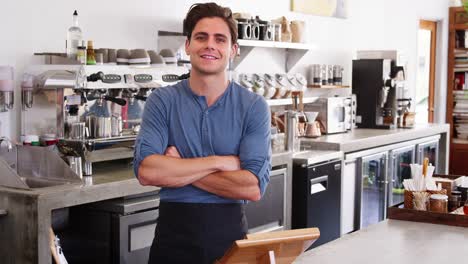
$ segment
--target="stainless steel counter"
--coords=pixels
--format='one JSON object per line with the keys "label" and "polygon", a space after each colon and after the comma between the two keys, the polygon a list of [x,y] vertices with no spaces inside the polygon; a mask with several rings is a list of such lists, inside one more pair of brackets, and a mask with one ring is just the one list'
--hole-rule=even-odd
{"label": "stainless steel counter", "polygon": [[307,149],[324,150],[331,150],[342,151],[347,153],[395,143],[440,134],[449,133],[450,129],[449,124],[426,124],[422,125],[417,125],[413,128],[385,129],[362,129],[358,128],[346,133],[324,135],[318,138],[305,138],[301,139],[301,145]]}
{"label": "stainless steel counter", "polygon": [[384,264],[403,263],[413,264],[417,263],[432,264],[437,264],[458,261],[464,262],[463,257],[468,251],[468,228],[442,225],[438,225],[405,221],[393,220],[386,220],[368,228],[349,234],[329,243],[313,249],[302,254],[294,263],[300,264],[313,263],[327,264],[346,263],[372,264],[377,263]]}

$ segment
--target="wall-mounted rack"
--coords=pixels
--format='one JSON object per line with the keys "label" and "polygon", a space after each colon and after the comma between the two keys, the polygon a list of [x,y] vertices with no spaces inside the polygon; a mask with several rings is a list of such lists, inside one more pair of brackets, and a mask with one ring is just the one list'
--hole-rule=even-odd
{"label": "wall-mounted rack", "polygon": [[289,72],[297,63],[308,51],[316,48],[314,45],[301,43],[278,42],[272,41],[246,40],[240,39],[238,40],[239,48],[239,56],[236,57],[232,63],[230,68],[235,69],[248,55],[254,48],[268,48],[285,49],[286,62],[285,69],[286,72]]}

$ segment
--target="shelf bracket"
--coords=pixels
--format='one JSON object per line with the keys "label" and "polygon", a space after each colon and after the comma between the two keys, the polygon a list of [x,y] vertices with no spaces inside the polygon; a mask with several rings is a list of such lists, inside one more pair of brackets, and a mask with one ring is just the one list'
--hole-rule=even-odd
{"label": "shelf bracket", "polygon": [[286,73],[290,73],[289,72],[299,61],[308,51],[309,50],[293,49],[286,49],[285,54],[285,69]]}
{"label": "shelf bracket", "polygon": [[230,62],[229,67],[230,70],[234,70],[235,68],[239,66],[239,65],[248,55],[254,48],[255,47],[249,46],[241,46],[243,47],[239,47],[238,54],[234,59]]}

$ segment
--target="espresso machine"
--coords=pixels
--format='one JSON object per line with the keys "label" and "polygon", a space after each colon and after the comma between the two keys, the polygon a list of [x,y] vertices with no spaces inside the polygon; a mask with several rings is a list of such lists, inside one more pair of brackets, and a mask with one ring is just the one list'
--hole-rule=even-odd
{"label": "espresso machine", "polygon": [[87,176],[92,175],[92,164],[98,162],[129,158],[133,158],[133,146],[140,127],[141,119],[145,101],[153,89],[169,84],[179,78],[163,78],[168,76],[172,77],[187,73],[187,68],[175,66],[70,65],[38,65],[29,67],[26,71],[24,79],[28,80],[23,87],[22,122],[22,134],[54,137],[59,141],[56,145],[59,151],[77,174]]}
{"label": "espresso machine", "polygon": [[357,127],[364,128],[382,128],[386,129],[400,127],[404,127],[403,122],[403,117],[407,115],[411,106],[411,99],[408,94],[407,88],[405,85],[405,67],[397,64],[396,58],[390,58],[368,58],[353,60],[352,69],[352,91],[356,96],[358,104],[357,106],[356,123]]}

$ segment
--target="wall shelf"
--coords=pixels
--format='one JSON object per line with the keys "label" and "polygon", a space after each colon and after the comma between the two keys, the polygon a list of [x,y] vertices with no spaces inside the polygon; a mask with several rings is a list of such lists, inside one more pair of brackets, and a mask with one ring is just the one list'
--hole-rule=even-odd
{"label": "wall shelf", "polygon": [[344,88],[350,88],[350,86],[348,85],[308,85],[307,88],[312,89],[327,89]]}
{"label": "wall shelf", "polygon": [[[269,106],[283,106],[292,105],[293,103],[293,102],[292,98],[285,98],[283,99],[270,99],[266,100]],[[318,98],[319,97],[304,97],[303,100],[303,104],[315,102]]]}
{"label": "wall shelf", "polygon": [[295,49],[304,50],[308,50],[313,49],[313,45],[301,43],[282,42],[272,41],[250,40],[246,40],[240,39],[239,38],[238,43],[240,47],[257,47],[276,48]]}
{"label": "wall shelf", "polygon": [[280,42],[270,41],[248,40],[238,39],[239,49],[239,54],[234,60],[230,66],[231,69],[235,69],[248,55],[254,48],[267,48],[284,49],[285,51],[286,60],[285,71],[287,72],[294,67],[301,58],[310,50],[315,49],[315,45],[300,43]]}

